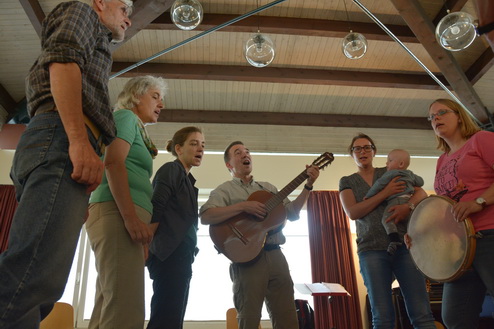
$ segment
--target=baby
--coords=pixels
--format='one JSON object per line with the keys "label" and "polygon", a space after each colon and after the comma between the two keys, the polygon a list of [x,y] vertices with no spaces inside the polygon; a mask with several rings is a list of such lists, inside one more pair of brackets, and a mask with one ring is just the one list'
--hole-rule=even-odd
{"label": "baby", "polygon": [[392,221],[386,222],[387,218],[392,214],[388,212],[390,207],[401,204],[408,203],[408,201],[413,194],[415,186],[419,187],[423,186],[424,182],[422,178],[416,175],[411,171],[407,169],[410,163],[410,156],[407,151],[400,149],[394,149],[388,154],[388,158],[386,164],[387,172],[376,181],[365,196],[365,198],[369,198],[381,191],[393,178],[400,176],[399,181],[404,181],[406,184],[406,189],[402,192],[390,196],[386,199],[387,205],[382,218],[382,223],[390,239],[390,243],[387,250],[388,254],[393,255],[402,243],[399,236],[396,224]]}

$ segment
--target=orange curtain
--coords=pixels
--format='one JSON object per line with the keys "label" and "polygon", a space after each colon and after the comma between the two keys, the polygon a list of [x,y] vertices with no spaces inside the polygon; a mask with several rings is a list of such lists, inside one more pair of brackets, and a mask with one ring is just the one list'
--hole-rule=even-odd
{"label": "orange curtain", "polygon": [[7,249],[8,241],[8,237],[14,213],[17,207],[17,202],[15,196],[15,191],[14,186],[10,185],[0,185],[0,253]]}
{"label": "orange curtain", "polygon": [[[350,293],[351,297],[336,296],[331,298],[331,303],[327,298],[321,297],[314,298],[316,329],[325,329],[330,327],[331,319],[334,328],[343,328],[362,329],[362,322],[357,283],[353,257],[352,244],[349,221],[344,212],[337,191],[312,191],[307,204],[308,214],[310,246],[311,254],[312,278],[313,282],[339,283]],[[330,306],[332,314],[329,314]]]}

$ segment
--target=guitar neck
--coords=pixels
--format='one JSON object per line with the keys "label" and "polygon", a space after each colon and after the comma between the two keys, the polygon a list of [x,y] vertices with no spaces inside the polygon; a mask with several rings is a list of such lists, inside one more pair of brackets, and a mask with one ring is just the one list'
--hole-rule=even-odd
{"label": "guitar neck", "polygon": [[308,178],[308,173],[307,175],[306,170],[303,171],[303,172],[296,177],[281,190],[267,201],[265,204],[269,213],[271,211],[278,205],[292,192],[304,181]]}

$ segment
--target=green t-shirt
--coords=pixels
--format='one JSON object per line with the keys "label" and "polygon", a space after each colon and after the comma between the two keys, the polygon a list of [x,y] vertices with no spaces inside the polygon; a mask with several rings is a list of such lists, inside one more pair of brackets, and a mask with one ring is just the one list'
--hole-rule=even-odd
{"label": "green t-shirt", "polygon": [[[134,203],[152,213],[152,205],[151,200],[153,191],[150,179],[152,172],[152,158],[142,138],[138,124],[138,118],[132,111],[123,109],[117,111],[113,114],[117,131],[117,138],[123,139],[131,145],[128,155],[125,161],[126,165],[131,196]],[[91,194],[90,203],[104,202],[114,200],[110,190],[105,171],[102,182],[95,191]]]}

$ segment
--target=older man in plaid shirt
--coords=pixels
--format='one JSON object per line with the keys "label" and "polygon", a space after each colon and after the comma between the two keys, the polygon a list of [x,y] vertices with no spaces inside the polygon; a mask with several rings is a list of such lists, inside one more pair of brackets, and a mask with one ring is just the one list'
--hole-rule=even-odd
{"label": "older man in plaid shirt", "polygon": [[26,87],[29,113],[32,118],[18,145],[11,173],[16,190],[19,205],[14,217],[9,237],[9,247],[0,257],[0,329],[24,329],[39,328],[39,322],[50,312],[55,302],[62,296],[70,270],[80,231],[86,215],[89,193],[95,189],[101,181],[104,168],[99,156],[103,150],[104,144],[109,144],[115,138],[115,129],[110,107],[107,86],[112,60],[109,46],[111,40],[121,41],[131,23],[129,17],[132,2],[128,0],[93,0],[92,6],[76,1],[59,4],[44,20],[42,35],[42,52],[28,74]]}

